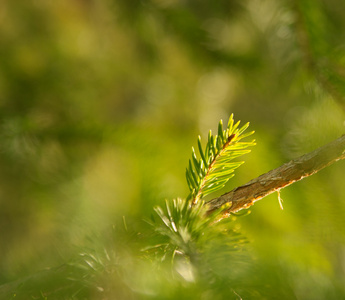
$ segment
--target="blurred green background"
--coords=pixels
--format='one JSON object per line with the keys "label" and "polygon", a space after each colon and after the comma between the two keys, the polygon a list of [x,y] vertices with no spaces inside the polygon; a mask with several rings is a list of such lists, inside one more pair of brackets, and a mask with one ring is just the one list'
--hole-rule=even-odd
{"label": "blurred green background", "polygon": [[[172,0],[64,0],[60,1],[44,0],[14,1],[6,0],[0,3],[0,281],[3,284],[48,268],[64,264],[86,247],[98,248],[108,241],[107,230],[124,217],[140,230],[141,220],[151,214],[154,205],[163,204],[164,200],[187,196],[188,190],[184,175],[191,150],[199,133],[205,139],[209,129],[215,131],[220,118],[226,121],[232,112],[235,120],[250,121],[257,143],[224,191],[228,191],[291,159],[314,149],[345,133],[345,2],[341,0],[262,1],[222,0],[218,1]],[[246,274],[243,286],[254,290],[249,299],[341,299],[345,297],[345,207],[344,162],[339,162],[317,174],[283,190],[284,210],[280,211],[276,193],[252,206],[250,216],[239,218],[237,225],[250,242],[247,247],[254,264]],[[228,286],[221,284],[217,295],[186,283],[155,282],[155,292],[145,290],[150,264],[136,265],[137,270],[128,270],[127,277],[134,276],[135,285],[112,278],[120,287],[110,294],[117,299],[164,299],[171,298],[220,299],[228,297]],[[127,238],[128,232],[122,231],[115,242],[121,244]],[[133,236],[126,245],[130,249],[136,248]]]}

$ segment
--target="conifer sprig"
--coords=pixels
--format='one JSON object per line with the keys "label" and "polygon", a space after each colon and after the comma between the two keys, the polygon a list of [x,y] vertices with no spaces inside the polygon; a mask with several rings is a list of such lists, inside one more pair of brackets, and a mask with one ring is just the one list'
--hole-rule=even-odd
{"label": "conifer sprig", "polygon": [[[225,225],[234,221],[239,214],[233,214],[226,219],[219,219],[219,216],[223,214],[231,205],[227,203],[217,210],[207,215],[207,206],[205,206],[203,201],[200,201],[193,206],[192,201],[178,198],[171,201],[165,200],[165,207],[156,206],[154,209],[159,218],[155,219],[155,215],[151,215],[151,220],[146,221],[152,225],[157,233],[159,233],[162,239],[155,245],[149,246],[141,250],[150,251],[163,254],[160,260],[169,259],[172,263],[177,254],[190,258],[201,252],[207,243],[203,238],[212,236],[215,239],[224,233],[226,235],[220,239],[224,243],[224,237],[227,236],[227,247],[234,250],[236,246],[243,243],[243,236],[227,231],[230,227]],[[225,231],[223,227],[224,224],[227,228]],[[249,214],[247,211],[242,215]]]}
{"label": "conifer sprig", "polygon": [[200,156],[198,160],[194,147],[192,147],[192,157],[186,170],[186,177],[190,192],[186,200],[191,200],[194,205],[205,196],[223,188],[230,178],[234,176],[233,171],[245,162],[241,161],[235,162],[232,160],[251,151],[245,148],[255,145],[255,140],[248,142],[239,142],[244,138],[252,135],[254,131],[243,134],[250,124],[248,123],[239,128],[240,122],[234,123],[233,114],[231,114],[226,129],[223,130],[223,123],[221,119],[218,126],[218,134],[213,136],[210,129],[207,143],[203,151],[200,135],[198,138],[198,149]]}

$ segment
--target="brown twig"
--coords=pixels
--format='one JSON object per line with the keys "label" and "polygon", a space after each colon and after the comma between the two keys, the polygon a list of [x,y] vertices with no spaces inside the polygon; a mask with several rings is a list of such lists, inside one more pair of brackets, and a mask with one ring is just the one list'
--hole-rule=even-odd
{"label": "brown twig", "polygon": [[234,212],[247,208],[252,205],[257,201],[268,195],[304,178],[314,174],[337,161],[345,158],[345,133],[343,136],[311,152],[304,155],[262,175],[235,189],[223,195],[208,202],[208,212],[211,212],[221,207],[227,203],[231,204],[230,208],[227,211],[227,213]]}

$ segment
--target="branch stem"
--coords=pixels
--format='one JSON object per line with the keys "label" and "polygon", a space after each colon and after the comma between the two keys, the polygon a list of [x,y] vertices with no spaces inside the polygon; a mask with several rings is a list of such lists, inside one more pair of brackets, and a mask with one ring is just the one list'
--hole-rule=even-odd
{"label": "branch stem", "polygon": [[289,162],[254,179],[245,184],[230,191],[217,198],[213,199],[208,202],[208,212],[211,212],[221,207],[227,203],[231,203],[231,207],[227,210],[227,214],[248,208],[256,202],[268,195],[304,178],[314,174],[337,161],[345,158],[345,134],[339,138],[315,150]]}

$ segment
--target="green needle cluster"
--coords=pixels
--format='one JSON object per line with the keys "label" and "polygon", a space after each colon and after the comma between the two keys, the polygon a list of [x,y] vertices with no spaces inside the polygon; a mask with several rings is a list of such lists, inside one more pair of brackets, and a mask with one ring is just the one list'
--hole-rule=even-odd
{"label": "green needle cluster", "polygon": [[223,131],[223,123],[221,119],[218,126],[218,134],[214,136],[210,130],[204,151],[203,149],[200,135],[198,138],[198,149],[200,158],[198,159],[194,148],[192,146],[192,157],[186,170],[186,177],[190,192],[186,200],[192,200],[194,205],[205,196],[223,188],[230,178],[234,176],[234,170],[244,163],[243,161],[232,161],[236,158],[251,151],[245,148],[255,145],[255,140],[248,142],[239,142],[244,138],[252,135],[254,131],[246,133],[243,132],[249,127],[249,122],[239,128],[240,122],[234,123],[233,114],[231,114],[226,128]]}

